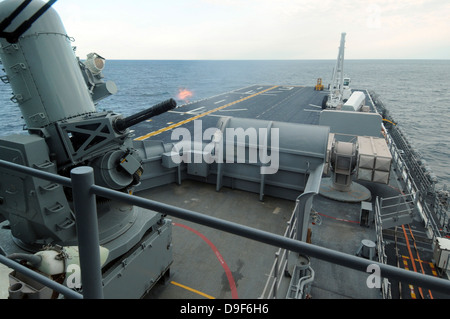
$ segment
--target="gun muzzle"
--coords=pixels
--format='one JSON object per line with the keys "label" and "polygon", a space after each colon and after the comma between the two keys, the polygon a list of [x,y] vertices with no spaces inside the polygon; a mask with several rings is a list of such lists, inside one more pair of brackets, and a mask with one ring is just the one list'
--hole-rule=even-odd
{"label": "gun muzzle", "polygon": [[164,101],[138,113],[125,118],[121,118],[117,119],[114,123],[114,129],[119,132],[124,132],[126,128],[128,128],[134,125],[146,120],[150,118],[166,112],[176,107],[176,102],[173,98],[168,100]]}

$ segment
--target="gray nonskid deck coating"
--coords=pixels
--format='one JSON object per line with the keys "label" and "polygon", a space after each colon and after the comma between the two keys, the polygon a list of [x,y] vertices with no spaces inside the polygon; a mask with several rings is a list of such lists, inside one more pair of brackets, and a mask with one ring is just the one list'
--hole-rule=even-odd
{"label": "gray nonskid deck coating", "polygon": [[[196,232],[177,226],[173,227],[173,238],[174,262],[171,268],[171,276],[168,283],[157,285],[149,294],[148,298],[205,298],[197,292],[203,293],[215,298],[231,298],[230,286],[222,262],[228,266],[235,281],[239,298],[258,298],[264,286],[275,256],[276,248],[203,226],[179,220],[173,219],[175,225],[183,224],[191,228]],[[193,181],[185,181],[179,186],[174,184],[139,193],[136,195],[192,210],[212,216],[279,234],[283,234],[295,204],[291,201],[268,197],[264,202],[259,202],[257,194],[252,194],[242,191],[224,188],[219,192],[215,191],[214,186]],[[198,291],[194,292],[171,283],[172,281]],[[211,243],[218,250],[212,250]]]}
{"label": "gray nonskid deck coating", "polygon": [[[290,86],[268,86],[256,85],[250,87],[223,94],[207,99],[181,106],[172,111],[162,114],[148,122],[141,123],[133,127],[136,138],[144,137],[159,130],[171,127],[184,121],[188,121],[175,127],[181,126],[191,130],[195,120],[201,120],[203,129],[217,126],[218,117],[227,116],[307,124],[318,124],[320,107],[324,95],[322,91],[314,91],[312,87]],[[173,129],[168,129],[157,134],[147,137],[153,140],[161,140],[167,143],[172,142],[171,135]]]}

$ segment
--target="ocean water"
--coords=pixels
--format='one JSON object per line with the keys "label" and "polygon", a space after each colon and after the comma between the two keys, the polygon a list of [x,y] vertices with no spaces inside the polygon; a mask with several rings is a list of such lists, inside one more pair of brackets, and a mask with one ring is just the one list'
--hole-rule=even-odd
{"label": "ocean water", "polygon": [[[103,72],[105,79],[114,81],[118,88],[118,93],[100,102],[97,107],[99,111],[112,110],[126,115],[130,115],[169,98],[177,98],[180,89],[186,89],[192,92],[191,101],[202,99],[254,84],[301,85],[314,86],[318,77],[322,77],[325,85],[329,82],[335,62],[334,60],[238,61],[133,61],[112,60],[106,62],[106,67]],[[445,184],[450,185],[450,60],[345,60],[344,74],[351,78],[351,87],[359,89],[368,89],[376,92],[414,147],[427,162],[438,178],[440,187]],[[20,110],[17,105],[10,101],[12,93],[10,86],[0,82],[0,136],[16,133],[24,133]],[[178,100],[179,105],[189,102]]]}

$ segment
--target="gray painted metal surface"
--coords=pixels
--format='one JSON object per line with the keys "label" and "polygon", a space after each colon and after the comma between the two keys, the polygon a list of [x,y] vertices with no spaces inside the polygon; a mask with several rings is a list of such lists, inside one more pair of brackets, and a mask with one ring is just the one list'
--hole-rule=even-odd
{"label": "gray painted metal surface", "polygon": [[78,245],[80,254],[81,274],[81,279],[83,283],[83,294],[84,298],[93,299],[99,299],[103,298],[102,276],[100,265],[99,243],[98,224],[95,194],[90,192],[90,188],[94,183],[94,176],[92,167],[80,167],[72,169],[71,173],[72,189],[74,203],[74,209],[76,218]]}
{"label": "gray painted metal surface", "polygon": [[[70,44],[70,40],[58,15],[54,9],[50,8],[41,18],[34,22],[32,28],[25,32],[18,43],[9,43],[4,39],[0,39],[1,48],[0,55],[14,93],[14,99],[19,104],[26,124],[28,128],[40,128],[60,120],[97,111],[88,91],[76,58]],[[45,3],[41,1],[32,1],[12,23],[7,30],[16,28],[38,10]],[[7,0],[2,2],[0,16],[2,21],[19,5],[18,1]]]}
{"label": "gray painted metal surface", "polygon": [[[63,190],[60,185],[29,177],[25,174],[16,174],[8,170],[1,170],[0,175],[5,184],[0,190],[0,195],[4,203],[0,207],[0,213],[11,222],[12,234],[23,248],[29,248],[37,245],[41,246],[50,243],[45,240],[49,238],[62,242],[71,240],[75,234],[75,222],[72,217],[70,207]],[[56,165],[50,160],[48,149],[45,139],[35,135],[14,135],[0,138],[0,159],[36,168],[46,172],[57,173]]]}
{"label": "gray painted metal surface", "polygon": [[[248,96],[231,102],[224,99],[216,102],[226,104],[176,124],[194,124],[192,132],[197,131],[194,119],[201,117],[205,120],[216,111],[254,98],[260,102],[249,111],[250,117],[267,119],[221,118],[216,126],[225,138],[219,141],[213,139],[213,153],[206,151],[204,141],[195,141],[183,150],[183,155],[198,157],[201,161],[175,163],[174,143],[132,141],[128,126],[136,124],[147,117],[140,114],[124,119],[112,112],[97,113],[93,103],[115,92],[115,85],[101,82],[102,58],[94,53],[85,63],[78,60],[73,53],[61,22],[55,11],[51,8],[26,32],[12,42],[1,39],[0,55],[14,92],[13,100],[19,104],[31,135],[26,137],[7,137],[0,140],[2,159],[0,173],[7,186],[0,189],[0,200],[12,231],[4,227],[0,234],[3,239],[7,237],[4,252],[26,249],[36,251],[38,245],[51,243],[70,244],[77,243],[80,248],[84,297],[89,298],[138,298],[147,293],[168,270],[172,263],[172,223],[165,215],[172,216],[311,257],[315,267],[322,268],[314,259],[329,262],[334,272],[336,263],[365,273],[372,267],[379,267],[382,277],[409,282],[450,294],[449,281],[409,272],[387,264],[305,242],[314,208],[331,207],[317,195],[326,157],[329,132],[346,134],[380,136],[381,116],[377,114],[323,111],[321,116],[297,105],[298,93],[312,93],[300,87],[260,86],[229,93]],[[141,190],[175,182],[179,184],[187,179],[215,184],[218,192],[228,187],[259,193],[260,202],[268,195],[297,200],[294,212],[297,233],[290,238],[190,210],[129,195],[135,185],[141,182]],[[258,161],[252,161],[227,148],[228,143],[248,154],[263,145],[264,151]],[[11,25],[12,30],[44,4],[35,0]],[[103,245],[110,250],[109,262],[101,273],[99,266],[98,245]],[[8,0],[1,3],[0,21],[14,10],[16,3]],[[58,184],[39,181],[36,176],[62,183],[66,187],[73,187],[73,199],[66,196]],[[276,172],[268,173],[269,166],[266,160],[275,151],[279,152]],[[310,282],[312,278],[294,279],[295,296],[303,295],[304,287],[300,282]],[[228,129],[241,130],[245,138],[236,141],[223,134]],[[212,155],[217,155],[221,144],[226,151],[212,163],[205,160]],[[297,124],[274,121],[281,113]],[[269,92],[284,102],[275,104],[264,96]],[[279,146],[272,143],[273,129],[279,129]],[[26,273],[30,273],[2,256],[4,263]],[[72,297],[79,297],[60,287],[58,291]],[[72,173],[72,180],[53,175]],[[32,274],[40,282],[49,284],[48,279]],[[346,250],[358,236],[344,242]],[[30,214],[26,207],[39,210],[37,215]],[[296,276],[296,268],[285,268]],[[16,162],[31,167],[25,168],[11,162]],[[332,204],[340,210],[347,206]],[[273,288],[276,296],[278,289],[277,283]],[[103,199],[96,202],[94,194]],[[75,222],[79,238],[75,237]],[[70,215],[73,205],[75,218]],[[143,278],[140,274],[144,268],[146,273]],[[257,129],[252,136],[249,129]],[[322,242],[333,241],[321,237]],[[74,168],[81,164],[91,166]],[[166,127],[158,132],[170,131]],[[355,209],[347,205],[348,212]],[[94,186],[93,175],[98,183]],[[315,126],[298,123],[319,124]],[[373,187],[378,195],[380,189]],[[153,135],[145,134],[143,139]]]}
{"label": "gray painted metal surface", "polygon": [[[355,256],[302,242],[279,235],[269,233],[245,226],[204,215],[196,212],[150,200],[119,192],[94,185],[90,187],[86,185],[87,189],[98,196],[109,198],[122,201],[148,209],[160,212],[214,228],[268,244],[283,248],[323,260],[342,265],[365,273],[370,265],[376,265],[380,268],[382,277],[393,278],[430,288],[450,294],[450,282],[446,280],[408,271]],[[33,175],[35,170],[31,169],[24,169],[17,165],[0,160],[0,166],[26,171]],[[51,176],[45,173],[41,176]]]}
{"label": "gray painted metal surface", "polygon": [[321,112],[319,125],[327,126],[330,127],[330,132],[332,133],[349,134],[359,136],[368,136],[381,137],[381,128],[382,119],[381,115],[375,113],[355,112],[330,110],[325,110]]}
{"label": "gray painted metal surface", "polygon": [[[63,25],[56,11],[50,7],[53,2],[33,1],[22,2],[6,0],[0,3],[1,36],[0,43],[0,55],[6,75],[1,78],[12,86],[14,95],[13,102],[18,102],[30,136],[7,136],[0,140],[0,159],[36,168],[42,171],[68,176],[72,170],[81,164],[92,167],[97,184],[130,193],[142,174],[142,160],[132,144],[130,126],[175,107],[175,100],[169,100],[125,119],[119,114],[108,112],[97,113],[94,102],[115,93],[115,84],[101,81],[104,59],[96,54],[90,54],[84,64],[75,55]],[[142,211],[129,205],[98,199],[87,191],[86,184],[79,188],[77,171],[82,169],[74,170],[75,187],[73,196],[57,184],[44,181],[5,169],[0,172],[3,182],[0,195],[3,204],[0,211],[9,222],[8,226],[0,230],[6,242],[4,250],[10,255],[19,250],[35,253],[41,249],[43,245],[80,246],[81,262],[86,270],[84,275],[88,298],[102,298],[104,290],[98,288],[100,280],[99,271],[88,259],[94,259],[94,265],[98,265],[98,246],[102,245],[109,250],[109,262],[120,259],[149,266],[148,278],[140,279],[144,285],[136,289],[135,297],[142,296],[169,267],[172,259],[170,248],[170,229],[162,214]],[[134,247],[149,243],[153,243],[139,256],[146,256],[145,261],[128,258]],[[111,295],[126,297],[126,293],[111,285],[105,285],[105,295],[110,294],[110,289],[116,291]],[[24,24],[26,29],[12,37],[8,36],[13,30],[20,30]],[[129,268],[127,279],[139,276]],[[47,9],[37,20],[33,21],[36,12],[43,12],[41,8]],[[74,216],[72,209],[84,213],[78,218]],[[108,265],[109,269],[121,267],[120,264]],[[83,239],[88,241],[91,246],[84,244]],[[93,183],[94,177],[89,175]]]}

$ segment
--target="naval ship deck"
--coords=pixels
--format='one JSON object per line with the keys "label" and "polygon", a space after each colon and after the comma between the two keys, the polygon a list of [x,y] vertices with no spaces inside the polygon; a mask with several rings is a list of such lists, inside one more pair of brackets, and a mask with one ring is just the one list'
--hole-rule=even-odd
{"label": "naval ship deck", "polygon": [[[146,297],[152,299],[191,299],[234,298],[247,299],[260,298],[271,270],[278,248],[172,217],[173,226],[173,261],[168,276],[156,284]],[[161,140],[165,143],[176,142],[171,139],[172,129],[182,126],[192,130],[196,119],[201,119],[203,129],[216,126],[219,117],[226,116],[308,124],[318,124],[322,100],[327,91],[315,91],[313,87],[256,85],[218,95],[214,97],[184,105],[133,127],[136,140]],[[216,192],[214,185],[192,180],[185,180],[179,185],[174,183],[138,192],[136,195],[216,217],[280,235],[284,234],[295,205],[295,201],[266,196],[261,202],[257,194],[225,187]],[[377,238],[374,225],[364,226],[359,225],[361,204],[340,202],[316,194],[313,203],[317,218],[311,225],[311,243],[354,255],[366,239],[376,242]],[[367,288],[368,273],[360,272],[331,263],[311,258],[311,266],[316,273],[310,292],[310,298],[350,299],[355,298],[374,299],[382,297],[380,290]],[[386,231],[384,239],[389,264],[435,276],[439,275],[433,265],[431,245],[419,220],[415,220],[412,224]],[[403,283],[391,282],[393,298],[437,298],[445,296]],[[376,197],[391,197],[401,193],[402,186],[394,171],[391,175],[389,185],[361,183],[371,191],[373,204]],[[282,277],[281,291],[287,289],[290,279],[289,275]],[[374,109],[369,99],[365,103]]]}
{"label": "naval ship deck", "polygon": [[[190,223],[174,220],[173,236],[174,262],[171,268],[171,277],[167,283],[155,286],[147,297],[154,298],[259,298],[263,289],[272,266],[277,248]],[[175,142],[171,139],[171,131],[178,127],[184,127],[193,132],[194,120],[201,120],[203,130],[210,127],[215,127],[219,117],[230,116],[271,120],[309,124],[317,124],[323,96],[311,88],[300,86],[278,86],[256,85],[221,94],[207,99],[186,104],[133,127],[137,140],[151,139],[161,140],[165,143]],[[168,185],[137,194],[142,196],[249,226],[282,235],[292,214],[295,202],[271,197],[266,197],[264,202],[259,201],[257,194],[223,188],[220,192],[216,192],[213,186],[193,181],[183,181],[182,185]]]}
{"label": "naval ship deck", "polygon": [[[174,258],[169,279],[153,288],[148,298],[259,298],[272,266],[277,248],[224,233],[198,225],[173,220],[175,226],[173,230]],[[317,125],[319,121],[322,101],[327,91],[315,91],[314,87],[255,85],[184,105],[134,127],[136,140],[152,139],[172,143],[171,133],[174,128],[183,126],[192,131],[195,120],[201,119],[203,129],[216,126],[219,117],[228,116]],[[181,185],[170,184],[142,192],[138,195],[278,234],[283,234],[296,204],[292,201],[266,196],[262,203],[256,194],[225,188],[218,192],[210,185],[195,181],[184,181]],[[356,253],[365,239],[377,241],[374,225],[363,227],[359,225],[361,204],[340,202],[316,194],[313,206],[321,220],[311,225],[313,244],[352,254]],[[311,298],[381,298],[380,289],[368,289],[366,282],[369,273],[363,273],[323,261],[311,259],[311,266],[316,273],[311,292]],[[433,266],[431,245],[419,220],[412,225],[406,225],[410,240],[404,238],[402,228],[387,231],[385,240],[389,264],[438,276]],[[390,185],[361,183],[372,192],[372,203],[377,196],[385,198],[400,195],[402,187],[395,173],[391,173]],[[391,282],[393,298],[437,298],[439,294],[404,284]],[[287,288],[290,278],[285,276],[283,285]],[[374,111],[370,98],[365,102]]]}
{"label": "naval ship deck", "polygon": [[170,137],[172,129],[182,126],[192,130],[194,120],[201,119],[203,128],[216,127],[218,117],[228,116],[305,124],[318,124],[324,91],[314,91],[313,87],[293,86],[278,86],[256,85],[217,95],[217,96],[187,104],[133,127],[137,141],[149,138],[166,142],[173,142]]}

